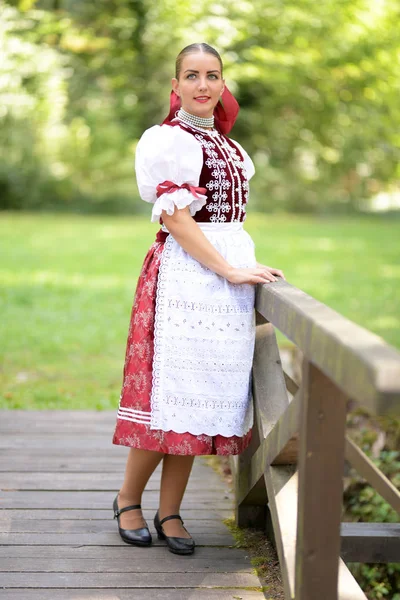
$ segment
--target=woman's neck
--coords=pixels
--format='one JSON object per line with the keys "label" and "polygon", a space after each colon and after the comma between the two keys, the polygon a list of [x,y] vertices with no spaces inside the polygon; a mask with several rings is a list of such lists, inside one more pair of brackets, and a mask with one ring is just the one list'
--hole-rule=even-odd
{"label": "woman's neck", "polygon": [[214,114],[210,117],[206,117],[195,115],[187,111],[183,108],[180,108],[177,113],[177,116],[179,120],[189,125],[207,130],[212,130],[214,127]]}

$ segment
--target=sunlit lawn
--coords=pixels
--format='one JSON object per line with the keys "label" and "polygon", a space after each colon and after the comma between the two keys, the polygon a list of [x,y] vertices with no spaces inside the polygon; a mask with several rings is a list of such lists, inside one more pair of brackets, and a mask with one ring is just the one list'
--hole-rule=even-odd
{"label": "sunlit lawn", "polygon": [[[33,409],[46,408],[116,409],[119,396],[127,330],[135,285],[144,255],[154,238],[157,226],[142,217],[90,217],[3,213],[0,218],[1,390],[0,407]],[[245,226],[257,244],[259,262],[283,269],[289,282],[307,292],[349,318],[384,337],[390,343],[400,348],[400,220],[379,217],[329,218],[251,214]]]}

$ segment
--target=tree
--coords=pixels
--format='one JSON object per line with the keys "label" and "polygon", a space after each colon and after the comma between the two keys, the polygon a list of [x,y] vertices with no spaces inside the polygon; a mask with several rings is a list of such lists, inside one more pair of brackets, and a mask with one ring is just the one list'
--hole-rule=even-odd
{"label": "tree", "polygon": [[397,102],[400,74],[397,26],[400,8],[394,0],[371,4],[368,0],[328,0],[319,4],[309,0],[245,0],[239,3],[184,0],[102,0],[98,2],[63,0],[25,0],[9,3],[0,0],[2,23],[1,51],[5,59],[0,67],[0,93],[3,109],[0,139],[2,207],[46,206],[55,205],[93,209],[131,209],[134,194],[133,159],[135,145],[143,130],[162,119],[168,113],[168,98],[175,56],[185,44],[204,40],[218,47],[224,59],[226,76],[243,109],[232,136],[240,140],[254,157],[258,172],[252,183],[252,203],[265,210],[356,210],[362,201],[381,190],[396,186],[400,176],[399,141],[400,109]]}

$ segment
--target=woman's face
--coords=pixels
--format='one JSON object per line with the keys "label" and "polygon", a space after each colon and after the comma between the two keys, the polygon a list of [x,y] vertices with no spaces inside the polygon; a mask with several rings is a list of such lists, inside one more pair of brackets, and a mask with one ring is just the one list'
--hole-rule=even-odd
{"label": "woman's face", "polygon": [[173,78],[172,83],[173,90],[180,96],[183,109],[192,114],[201,117],[212,117],[214,109],[224,89],[224,81],[222,77],[220,64],[218,59],[212,54],[197,52],[185,56],[182,61],[179,79]]}

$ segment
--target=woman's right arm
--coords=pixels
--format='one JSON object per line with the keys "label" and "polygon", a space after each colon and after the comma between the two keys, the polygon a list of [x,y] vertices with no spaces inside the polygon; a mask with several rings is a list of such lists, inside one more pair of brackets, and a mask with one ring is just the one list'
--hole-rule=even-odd
{"label": "woman's right arm", "polygon": [[[264,283],[277,280],[273,274],[262,265],[251,268],[235,268],[229,264],[210,242],[192,217],[199,210],[206,204],[207,197],[199,192],[194,196],[190,190],[181,187],[187,183],[195,187],[199,185],[199,179],[203,164],[203,152],[201,146],[191,135],[177,127],[165,126],[153,126],[144,133],[138,144],[136,154],[136,175],[138,186],[142,199],[153,204],[152,221],[157,222],[160,216],[171,234],[186,252],[205,266],[233,283]],[[171,193],[158,193],[159,186],[164,183],[173,183],[177,188]]]}
{"label": "woman's right arm", "polygon": [[225,278],[232,283],[239,284],[247,283],[252,284],[262,283],[262,284],[277,280],[272,273],[262,267],[244,268],[236,268],[229,264],[210,242],[190,214],[188,207],[181,209],[175,209],[174,213],[170,216],[166,211],[162,211],[162,218],[164,223],[171,234],[185,251],[198,261],[211,270]]}

